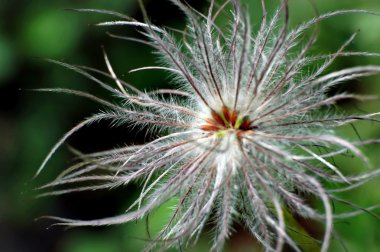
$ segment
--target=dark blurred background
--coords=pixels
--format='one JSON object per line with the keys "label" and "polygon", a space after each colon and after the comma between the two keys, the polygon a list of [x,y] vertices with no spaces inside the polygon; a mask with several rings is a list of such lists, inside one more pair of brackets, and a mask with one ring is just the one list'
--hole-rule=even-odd
{"label": "dark blurred background", "polygon": [[[95,27],[96,22],[117,20],[113,17],[96,14],[76,13],[65,8],[96,8],[114,10],[141,19],[141,14],[136,0],[32,0],[0,0],[0,252],[14,252],[98,252],[141,251],[146,243],[146,225],[145,221],[130,223],[115,227],[72,229],[68,230],[58,227],[46,229],[51,222],[33,220],[41,215],[54,215],[72,218],[87,219],[99,218],[122,213],[136,196],[138,184],[110,191],[78,193],[56,197],[34,198],[38,193],[33,189],[49,181],[72,162],[73,157],[66,145],[59,149],[38,179],[32,179],[44,157],[57,140],[76,123],[99,110],[99,106],[82,98],[60,94],[36,92],[27,89],[55,87],[78,89],[111,99],[106,93],[95,84],[73,72],[45,61],[41,58],[51,58],[106,70],[100,46],[104,46],[118,76],[141,89],[151,89],[171,86],[171,80],[159,71],[128,73],[131,69],[157,63],[157,58],[146,46],[109,37],[106,32],[130,36],[140,36],[131,28],[122,27],[114,28]],[[380,53],[380,17],[365,15],[350,15],[333,18],[321,23],[320,37],[312,51],[318,54],[336,51],[353,32],[360,30],[358,37],[347,49]],[[144,133],[121,127],[112,129],[105,122],[83,129],[69,139],[68,144],[84,152],[100,151],[127,143],[137,143],[150,138]],[[380,222],[366,214],[349,220],[336,223],[336,228],[349,251],[380,252]],[[185,21],[182,14],[166,0],[144,0],[152,23],[182,28]],[[380,12],[380,0],[321,0],[316,3],[319,13],[341,9],[362,9]],[[343,195],[348,199],[364,207],[380,202],[379,180],[375,180],[354,193]],[[337,90],[380,95],[380,76],[345,83]],[[236,231],[226,246],[226,251],[259,251],[254,242],[243,228],[236,226]],[[315,15],[311,3],[305,0],[290,0],[291,24],[297,24]],[[339,58],[330,70],[359,65],[380,64],[380,59],[364,57]],[[379,111],[380,101],[362,104],[340,104],[344,109],[354,112],[363,111],[374,112]],[[150,229],[157,231],[166,220],[166,205],[154,212],[150,222]],[[374,124],[357,125],[362,138],[380,137],[379,125]],[[380,167],[379,147],[365,149],[376,167]],[[208,251],[209,240],[207,233],[192,251]],[[250,1],[253,22],[259,20],[258,1]],[[341,168],[348,172],[358,171],[363,168],[348,162]],[[204,10],[208,1],[193,0],[188,2],[198,9]],[[331,251],[345,251],[338,241],[334,239]],[[343,133],[356,138],[352,129],[342,129]],[[342,206],[336,206],[339,211],[348,211],[353,209]],[[272,9],[276,1],[271,1]]]}

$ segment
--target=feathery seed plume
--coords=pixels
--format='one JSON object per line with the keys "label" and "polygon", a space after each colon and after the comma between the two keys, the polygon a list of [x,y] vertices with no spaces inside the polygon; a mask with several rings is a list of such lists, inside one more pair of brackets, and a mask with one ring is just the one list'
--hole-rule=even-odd
{"label": "feathery seed plume", "polygon": [[[133,71],[160,69],[174,76],[175,88],[143,92],[117,77],[106,54],[104,54],[108,72],[51,61],[73,70],[94,81],[120,99],[120,105],[80,91],[63,89],[43,89],[49,91],[73,93],[96,101],[106,109],[86,119],[72,129],[54,146],[37,173],[41,171],[56,150],[77,130],[98,120],[109,120],[116,124],[124,124],[166,132],[152,141],[141,145],[129,146],[92,154],[80,154],[81,162],[67,169],[54,181],[42,187],[43,189],[68,185],[74,185],[68,189],[50,191],[43,195],[55,195],[78,191],[104,189],[122,186],[137,180],[144,181],[140,195],[127,212],[118,216],[95,220],[79,220],[51,217],[59,222],[55,225],[74,226],[97,226],[119,224],[140,219],[168,200],[176,198],[177,202],[166,225],[146,250],[151,250],[157,245],[165,248],[178,245],[178,239],[184,244],[194,243],[211,220],[215,229],[211,251],[220,251],[231,233],[231,226],[237,221],[243,224],[267,251],[282,251],[286,243],[296,251],[302,251],[290,232],[287,214],[324,222],[325,231],[320,247],[321,251],[327,251],[332,237],[334,219],[355,216],[363,211],[333,214],[331,201],[343,201],[335,193],[354,189],[380,174],[380,169],[354,176],[346,176],[329,158],[350,153],[369,166],[369,161],[359,148],[364,145],[376,143],[377,139],[353,141],[337,134],[334,129],[360,120],[378,122],[379,113],[347,115],[326,109],[338,101],[345,99],[365,100],[373,97],[346,93],[328,96],[327,91],[345,81],[380,73],[380,67],[372,65],[353,67],[329,73],[325,72],[337,57],[356,55],[363,56],[380,56],[362,52],[346,52],[345,48],[355,39],[355,33],[334,53],[327,55],[310,55],[309,50],[316,41],[319,22],[338,15],[355,14],[378,14],[360,10],[341,10],[320,15],[293,28],[289,27],[288,0],[283,0],[274,14],[268,14],[264,0],[262,0],[262,20],[256,31],[251,27],[249,14],[238,0],[228,0],[220,5],[211,0],[207,13],[203,14],[180,0],[170,0],[185,14],[188,24],[183,31],[158,27],[150,22],[144,9],[144,23],[119,13],[104,10],[82,9],[78,11],[99,13],[116,16],[122,20],[97,24],[101,26],[135,26],[147,39],[113,36],[150,45],[159,54],[163,64],[159,66],[147,66]],[[322,203],[324,211],[320,212],[306,201],[306,197],[315,197]],[[216,22],[221,15],[228,15],[228,27],[219,27]],[[96,73],[110,78],[116,84],[108,84],[97,78]],[[305,31],[314,30],[305,41]],[[88,180],[93,185],[79,186]],[[178,39],[173,33],[180,33],[183,39]],[[326,187],[331,181],[334,188]]]}

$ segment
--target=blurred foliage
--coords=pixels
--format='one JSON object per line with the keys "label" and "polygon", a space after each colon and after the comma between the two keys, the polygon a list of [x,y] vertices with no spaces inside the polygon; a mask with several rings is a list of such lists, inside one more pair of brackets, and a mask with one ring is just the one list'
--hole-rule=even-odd
{"label": "blurred foliage", "polygon": [[[115,19],[104,15],[76,13],[65,8],[101,8],[118,11],[141,19],[137,0],[88,0],[84,1],[68,0],[28,0],[11,1],[0,0],[0,204],[0,251],[98,252],[141,251],[147,243],[148,235],[145,220],[114,227],[66,230],[59,228],[44,229],[50,224],[43,221],[33,222],[34,218],[45,214],[87,219],[98,218],[122,213],[139,193],[137,184],[111,191],[82,193],[57,197],[35,199],[36,193],[33,189],[50,180],[69,164],[72,156],[65,147],[59,150],[40,177],[32,179],[40,163],[51,147],[60,136],[77,122],[100,109],[94,104],[80,98],[64,95],[37,93],[27,89],[50,87],[72,88],[87,91],[100,96],[107,96],[96,85],[74,73],[45,62],[41,58],[63,59],[69,62],[105,70],[100,47],[104,45],[116,70],[120,77],[142,89],[151,89],[170,86],[170,79],[160,72],[138,73],[128,74],[129,69],[153,64],[158,60],[147,47],[138,44],[113,39],[106,35],[106,31],[126,35],[138,35],[133,29],[119,28],[107,29],[91,26],[97,22]],[[348,50],[375,52],[380,53],[380,17],[358,14],[337,17],[321,22],[320,36],[312,52],[319,54],[336,51],[353,32],[361,31]],[[380,252],[380,222],[367,214],[335,223],[336,228],[348,251]],[[107,149],[117,145],[144,141],[145,134],[123,128],[109,128],[107,124],[100,124],[82,130],[70,139],[69,144],[85,152]],[[164,0],[145,0],[147,8],[154,23],[180,27],[184,21],[182,14]],[[379,0],[320,0],[315,3],[317,12],[322,13],[339,9],[363,9],[380,12]],[[348,200],[364,207],[380,202],[379,180],[374,180],[355,192],[344,195]],[[341,86],[341,90],[366,94],[380,94],[380,75],[347,83]],[[235,252],[252,251],[257,246],[244,228],[238,226],[231,240],[226,246],[226,250]],[[291,22],[293,26],[316,15],[310,1],[290,0]],[[153,236],[168,218],[172,204],[168,202],[149,217],[149,229]],[[331,70],[358,65],[380,64],[379,58],[360,57],[338,58]],[[380,101],[340,105],[349,111],[379,111]],[[378,124],[360,123],[356,127],[362,138],[380,137]],[[344,171],[352,174],[363,169],[362,165],[352,160],[337,160]],[[259,1],[244,0],[249,4],[253,22],[260,21]],[[365,149],[376,167],[380,166],[379,147]],[[192,251],[208,251],[209,240],[207,232]],[[341,134],[357,139],[356,134],[350,126],[342,129]],[[330,251],[345,251],[336,238]],[[342,204],[335,204],[336,211],[349,211],[353,209]],[[206,1],[190,1],[198,8],[207,5]],[[277,1],[269,1],[271,11],[276,5]]]}

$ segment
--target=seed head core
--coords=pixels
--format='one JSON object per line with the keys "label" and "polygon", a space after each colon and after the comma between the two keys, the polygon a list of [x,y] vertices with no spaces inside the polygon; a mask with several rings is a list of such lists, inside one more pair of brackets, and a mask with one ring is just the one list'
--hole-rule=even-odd
{"label": "seed head core", "polygon": [[201,129],[208,132],[212,132],[217,133],[223,131],[230,130],[234,130],[239,132],[252,130],[252,125],[251,127],[252,122],[248,116],[241,116],[238,111],[229,109],[227,106],[223,106],[220,112],[211,111],[211,117],[206,119],[206,124],[202,125]]}

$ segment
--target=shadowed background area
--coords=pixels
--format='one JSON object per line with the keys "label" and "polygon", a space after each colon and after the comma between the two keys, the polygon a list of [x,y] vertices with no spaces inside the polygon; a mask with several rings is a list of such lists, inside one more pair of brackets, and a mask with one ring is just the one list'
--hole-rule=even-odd
{"label": "shadowed background area", "polygon": [[[67,131],[85,117],[97,112],[101,107],[85,99],[67,95],[29,91],[28,89],[61,87],[75,89],[114,99],[95,84],[73,72],[42,60],[48,58],[106,70],[100,46],[104,46],[118,76],[140,89],[149,89],[172,87],[170,79],[161,71],[127,73],[132,69],[157,63],[157,56],[146,46],[109,37],[106,32],[130,36],[140,36],[134,29],[123,27],[113,28],[95,27],[96,22],[116,20],[112,17],[96,14],[75,13],[66,8],[96,8],[118,11],[142,20],[137,0],[56,0],[10,1],[0,0],[0,251],[65,252],[98,252],[141,251],[148,241],[147,227],[153,235],[166,222],[169,202],[158,209],[149,218],[149,224],[145,220],[114,227],[68,229],[53,227],[47,230],[51,222],[33,220],[43,215],[53,215],[81,219],[94,219],[123,213],[137,196],[141,182],[109,191],[84,192],[55,197],[37,198],[38,192],[33,189],[51,180],[66,167],[75,162],[68,148],[68,144],[85,153],[104,150],[125,144],[141,143],[155,138],[142,130],[123,127],[111,127],[106,123],[95,124],[82,130],[69,139],[68,143],[56,153],[42,174],[36,179],[32,179],[44,157],[57,140]],[[380,53],[380,17],[365,15],[348,15],[333,18],[320,24],[320,36],[311,53],[319,54],[335,52],[355,31],[361,31],[348,50]],[[343,247],[337,239],[333,240],[331,251],[344,251],[344,245],[350,251],[380,252],[380,221],[367,214],[348,220],[336,222],[335,226],[344,243]],[[145,5],[153,24],[182,28],[185,21],[183,15],[171,4],[164,0],[145,0]],[[380,12],[379,0],[321,0],[316,3],[317,11],[322,13],[339,9],[362,9]],[[362,206],[369,206],[380,202],[379,180],[374,180],[352,193],[344,195],[345,198]],[[243,227],[236,225],[230,242],[226,244],[226,252],[261,251]],[[347,82],[331,92],[349,91],[364,94],[380,94],[380,76]],[[291,25],[295,25],[314,16],[315,12],[309,1],[299,0],[290,0]],[[380,64],[380,58],[359,57],[339,58],[330,70],[359,65]],[[350,112],[366,111],[371,112],[379,111],[380,101],[364,103],[343,103],[337,104]],[[380,138],[379,124],[358,124],[356,129],[362,138]],[[311,221],[299,220],[313,236],[320,237],[323,229]],[[252,19],[257,25],[261,15],[258,1],[248,0]],[[379,147],[365,149],[376,168],[380,166]],[[207,251],[209,247],[208,231],[191,251]],[[342,162],[341,169],[347,173],[363,170],[357,163]],[[208,1],[188,0],[198,10],[205,10]],[[346,128],[341,131],[354,139],[358,137],[353,128]],[[353,209],[344,205],[335,205],[337,211],[349,211]],[[270,10],[275,7],[276,1],[271,1]]]}

